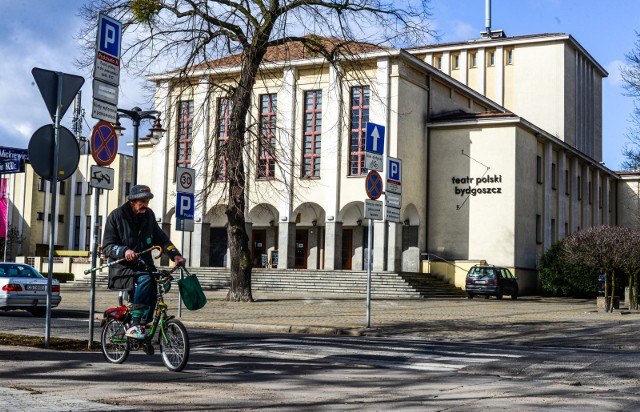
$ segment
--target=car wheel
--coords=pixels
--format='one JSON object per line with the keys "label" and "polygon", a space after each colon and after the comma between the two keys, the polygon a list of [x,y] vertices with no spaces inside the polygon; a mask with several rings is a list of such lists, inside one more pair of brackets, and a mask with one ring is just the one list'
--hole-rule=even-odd
{"label": "car wheel", "polygon": [[42,317],[46,315],[46,308],[33,308],[28,310],[34,317]]}
{"label": "car wheel", "polygon": [[474,295],[473,293],[467,293],[467,298],[469,299],[473,299]]}
{"label": "car wheel", "polygon": [[519,297],[518,296],[517,292],[515,292],[511,295],[511,299],[514,300],[515,300]]}
{"label": "car wheel", "polygon": [[502,294],[498,294],[497,296],[496,294],[496,298],[497,300],[501,300],[503,299],[503,295]]}
{"label": "car wheel", "polygon": [[490,297],[490,295],[485,295],[485,299],[489,299]]}

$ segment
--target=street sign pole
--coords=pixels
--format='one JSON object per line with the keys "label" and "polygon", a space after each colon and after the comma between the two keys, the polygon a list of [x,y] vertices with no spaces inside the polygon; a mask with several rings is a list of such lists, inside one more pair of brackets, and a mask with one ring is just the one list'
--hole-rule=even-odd
{"label": "street sign pole", "polygon": [[373,220],[369,218],[367,249],[367,285],[366,308],[366,328],[370,328],[371,297],[371,281],[372,275],[371,271],[372,261],[372,240],[373,224]]}
{"label": "street sign pole", "polygon": [[52,165],[52,169],[51,188],[52,192],[51,215],[49,222],[50,229],[49,244],[49,253],[48,258],[49,262],[47,282],[47,288],[45,334],[45,346],[49,346],[50,336],[51,311],[53,260],[53,255],[55,240],[55,224],[54,222],[57,217],[57,209],[56,205],[57,197],[58,161],[58,150],[60,123],[61,117],[60,112],[62,100],[63,73],[56,73],[57,79],[57,105],[55,117],[54,136],[54,143]]}
{"label": "street sign pole", "polygon": [[[94,199],[94,210],[93,217],[94,231],[92,252],[91,261],[91,267],[93,268],[97,267],[97,251],[99,240],[98,236],[99,230],[97,215],[98,216],[100,188],[95,188]],[[95,305],[96,271],[92,271],[91,274],[90,301],[89,330],[88,348],[92,349],[94,333],[94,321]]]}

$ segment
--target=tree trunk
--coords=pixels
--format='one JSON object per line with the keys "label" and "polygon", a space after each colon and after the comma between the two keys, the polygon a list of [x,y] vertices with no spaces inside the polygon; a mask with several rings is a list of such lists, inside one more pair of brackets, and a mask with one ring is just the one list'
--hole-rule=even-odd
{"label": "tree trunk", "polygon": [[610,310],[613,306],[613,300],[611,297],[611,292],[612,288],[611,285],[611,275],[609,272],[605,272],[605,289],[604,306],[605,312],[609,312]]}
{"label": "tree trunk", "polygon": [[246,120],[251,104],[251,92],[253,88],[260,63],[266,51],[266,40],[262,47],[251,46],[247,48],[243,54],[243,62],[238,85],[232,95],[233,106],[230,118],[229,137],[226,149],[226,158],[228,170],[229,197],[226,212],[229,224],[227,230],[230,254],[230,288],[226,298],[227,301],[253,302],[251,287],[252,262],[249,244],[249,237],[246,230],[245,208],[246,190],[246,181],[244,161],[244,156],[246,143]]}

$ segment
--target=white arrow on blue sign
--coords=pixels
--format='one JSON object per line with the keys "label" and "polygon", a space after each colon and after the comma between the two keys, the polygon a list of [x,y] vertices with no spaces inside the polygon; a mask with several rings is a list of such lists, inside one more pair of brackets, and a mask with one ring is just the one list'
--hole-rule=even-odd
{"label": "white arrow on blue sign", "polygon": [[176,212],[176,218],[181,219],[194,219],[194,212],[195,208],[194,201],[194,195],[187,193],[177,193]]}
{"label": "white arrow on blue sign", "polygon": [[366,135],[365,150],[368,152],[383,154],[384,150],[385,127],[368,121],[367,126]]}

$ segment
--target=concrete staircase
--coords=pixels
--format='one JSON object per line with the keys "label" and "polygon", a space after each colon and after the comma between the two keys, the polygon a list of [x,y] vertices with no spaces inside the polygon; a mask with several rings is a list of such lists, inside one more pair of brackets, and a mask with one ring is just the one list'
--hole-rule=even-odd
{"label": "concrete staircase", "polygon": [[[337,271],[303,270],[291,269],[287,270],[267,269],[253,269],[252,274],[252,290],[257,291],[283,293],[315,292],[319,294],[331,294],[366,295],[367,281],[367,273],[363,271]],[[372,297],[399,298],[460,298],[465,296],[463,291],[428,274],[416,273],[373,272],[371,290]],[[220,268],[201,267],[189,269],[191,273],[197,274],[201,284],[205,290],[217,290],[229,288],[230,281],[228,269]],[[89,278],[63,284],[63,289],[86,288],[91,284]],[[105,271],[96,276],[96,288],[107,288],[107,275]]]}

